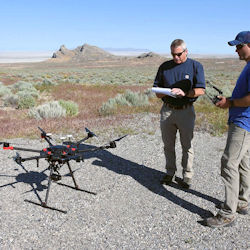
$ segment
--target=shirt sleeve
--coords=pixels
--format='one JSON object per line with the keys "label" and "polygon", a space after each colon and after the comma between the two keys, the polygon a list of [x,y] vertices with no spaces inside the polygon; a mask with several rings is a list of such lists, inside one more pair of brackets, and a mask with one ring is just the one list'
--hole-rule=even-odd
{"label": "shirt sleeve", "polygon": [[197,64],[195,66],[195,73],[194,77],[193,88],[204,88],[204,90],[206,86],[205,83],[205,79],[204,70],[202,64],[201,64],[197,62]]}
{"label": "shirt sleeve", "polygon": [[160,66],[158,70],[157,74],[154,81],[153,87],[163,87],[163,76],[162,67]]}

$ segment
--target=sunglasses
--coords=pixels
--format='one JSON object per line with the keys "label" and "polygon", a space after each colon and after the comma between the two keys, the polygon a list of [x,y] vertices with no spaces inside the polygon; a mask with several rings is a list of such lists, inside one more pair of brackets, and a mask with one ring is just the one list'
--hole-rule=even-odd
{"label": "sunglasses", "polygon": [[243,49],[242,48],[246,45],[244,44],[238,44],[240,45],[236,45],[237,50]]}
{"label": "sunglasses", "polygon": [[182,52],[178,53],[171,53],[174,58],[176,56],[179,57],[187,50],[185,48]]}

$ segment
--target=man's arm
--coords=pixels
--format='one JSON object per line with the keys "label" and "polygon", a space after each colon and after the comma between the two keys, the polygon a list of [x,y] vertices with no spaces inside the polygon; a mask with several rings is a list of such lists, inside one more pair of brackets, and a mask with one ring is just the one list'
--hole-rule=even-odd
{"label": "man's arm", "polygon": [[156,92],[156,96],[159,98],[164,98],[162,97],[167,96],[165,94],[157,93]]}
{"label": "man's arm", "polygon": [[225,109],[225,108],[236,107],[249,107],[250,105],[250,93],[247,93],[249,94],[241,98],[236,99],[232,99],[221,96],[217,96],[222,99],[218,102],[216,104],[217,107]]}
{"label": "man's arm", "polygon": [[205,94],[205,89],[203,88],[194,88],[190,90],[186,93],[182,90],[179,88],[174,88],[170,91],[180,97],[182,97],[186,96],[190,98],[194,98]]}
{"label": "man's arm", "polygon": [[205,89],[203,88],[196,88],[189,90],[186,95],[187,97],[194,98],[205,94]]}

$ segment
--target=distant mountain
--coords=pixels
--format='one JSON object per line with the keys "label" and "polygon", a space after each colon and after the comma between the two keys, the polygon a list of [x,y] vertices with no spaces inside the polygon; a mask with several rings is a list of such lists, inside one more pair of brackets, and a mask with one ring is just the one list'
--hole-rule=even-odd
{"label": "distant mountain", "polygon": [[58,59],[61,61],[67,61],[69,60],[73,62],[92,61],[108,60],[117,58],[117,56],[113,55],[110,53],[106,51],[95,46],[92,46],[88,44],[83,44],[85,45],[79,46],[74,50],[70,50],[65,47],[65,45],[60,46],[60,48],[57,52],[53,52],[52,59]]}
{"label": "distant mountain", "polygon": [[162,58],[163,56],[159,54],[152,52],[147,52],[149,53],[144,53],[136,57],[140,59],[149,58],[154,58],[152,59]]}

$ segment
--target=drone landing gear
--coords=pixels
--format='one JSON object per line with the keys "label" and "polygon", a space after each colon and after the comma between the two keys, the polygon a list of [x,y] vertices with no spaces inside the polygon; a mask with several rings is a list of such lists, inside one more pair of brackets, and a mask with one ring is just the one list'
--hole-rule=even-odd
{"label": "drone landing gear", "polygon": [[80,191],[95,195],[96,195],[96,193],[89,191],[81,189],[79,187],[77,184],[75,179],[74,176],[73,172],[69,163],[68,161],[67,164],[70,172],[70,174],[72,178],[74,183],[74,187],[71,186],[63,183],[56,183],[59,185],[67,187]]}
{"label": "drone landing gear", "polygon": [[[50,172],[50,174],[48,180],[48,186],[44,202],[38,203],[33,201],[27,200],[24,201],[47,208],[53,210],[64,213],[67,213],[67,211],[51,207],[47,205],[49,193],[52,181],[56,181],[61,180],[61,176],[58,171],[58,170],[60,167],[56,164],[53,162],[51,162],[49,166]],[[57,183],[57,184],[75,189],[76,190],[86,192],[90,194],[96,195],[96,193],[84,190],[79,188],[74,177],[74,175],[70,165],[68,161],[67,163],[70,173],[71,177],[72,177],[75,187],[70,186],[62,183]]]}
{"label": "drone landing gear", "polygon": [[25,202],[27,202],[31,203],[35,205],[41,206],[41,207],[53,210],[64,213],[65,213],[66,215],[67,211],[55,208],[56,207],[52,207],[48,206],[45,202],[42,202],[40,203],[29,200],[25,200]]}

